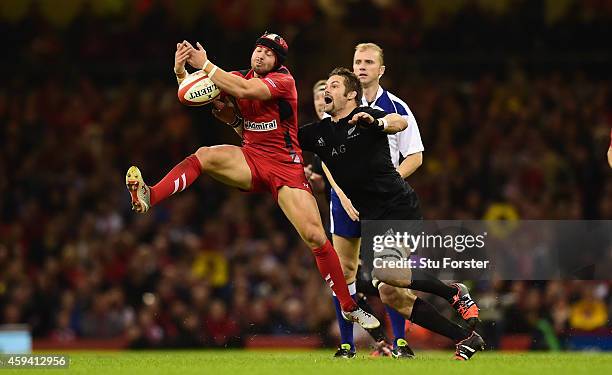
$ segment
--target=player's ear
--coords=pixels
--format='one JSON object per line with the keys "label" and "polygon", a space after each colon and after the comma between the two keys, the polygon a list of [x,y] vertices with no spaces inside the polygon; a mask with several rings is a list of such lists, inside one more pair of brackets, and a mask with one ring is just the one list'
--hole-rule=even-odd
{"label": "player's ear", "polygon": [[378,78],[380,79],[383,75],[385,71],[386,66],[382,65],[379,70],[379,73]]}
{"label": "player's ear", "polygon": [[356,91],[352,91],[348,93],[347,98],[348,100],[352,100],[356,98],[357,93]]}

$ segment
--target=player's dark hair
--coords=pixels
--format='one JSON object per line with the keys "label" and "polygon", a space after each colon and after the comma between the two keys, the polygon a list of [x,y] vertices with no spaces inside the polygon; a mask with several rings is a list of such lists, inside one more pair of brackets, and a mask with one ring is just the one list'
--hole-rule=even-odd
{"label": "player's dark hair", "polygon": [[361,101],[362,95],[362,89],[361,84],[357,76],[350,70],[343,67],[339,67],[332,70],[328,77],[338,75],[344,78],[345,88],[345,95],[352,91],[356,91],[357,94],[355,98],[355,102],[359,105]]}

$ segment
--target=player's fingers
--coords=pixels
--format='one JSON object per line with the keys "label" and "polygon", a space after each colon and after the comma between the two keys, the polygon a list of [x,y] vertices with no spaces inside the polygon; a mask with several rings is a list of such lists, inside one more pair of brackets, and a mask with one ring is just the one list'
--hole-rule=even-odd
{"label": "player's fingers", "polygon": [[221,110],[225,107],[225,103],[222,101],[217,99],[212,102],[212,103],[216,110],[220,111]]}
{"label": "player's fingers", "polygon": [[352,215],[353,222],[354,221],[358,221],[359,219],[359,213],[355,207],[353,206],[351,201],[349,200],[348,204],[349,204]]}
{"label": "player's fingers", "polygon": [[357,217],[354,211],[356,211],[355,210],[350,200],[348,198],[345,200],[341,200],[342,205],[345,211],[348,215],[349,217],[352,221],[356,221],[357,219]]}
{"label": "player's fingers", "polygon": [[310,164],[305,167],[304,168],[304,172],[307,179],[311,179],[313,176],[312,169],[312,165]]}
{"label": "player's fingers", "polygon": [[200,43],[198,42],[197,41],[196,45],[198,48],[198,50],[204,50],[204,49]]}
{"label": "player's fingers", "polygon": [[371,122],[371,116],[368,114],[363,112],[359,112],[361,113],[355,114],[358,116],[359,120],[363,120],[369,122]]}

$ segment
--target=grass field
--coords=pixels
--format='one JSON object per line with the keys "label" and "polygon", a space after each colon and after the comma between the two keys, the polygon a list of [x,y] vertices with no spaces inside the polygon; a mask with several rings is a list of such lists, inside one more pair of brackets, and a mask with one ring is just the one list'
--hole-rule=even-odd
{"label": "grass field", "polygon": [[207,374],[215,375],[236,374],[280,374],[295,375],[299,374],[332,375],[350,374],[387,375],[405,374],[418,375],[451,374],[487,375],[518,374],[544,375],[551,374],[612,374],[612,354],[590,353],[518,353],[514,354],[490,352],[477,354],[473,359],[467,362],[452,361],[451,352],[431,352],[419,353],[416,359],[403,361],[387,358],[369,358],[364,355],[352,360],[335,360],[331,358],[332,351],[258,351],[223,350],[217,351],[203,350],[199,351],[87,352],[77,352],[69,353],[71,360],[70,368],[66,370],[0,370],[0,375],[12,373],[28,373],[121,374]]}

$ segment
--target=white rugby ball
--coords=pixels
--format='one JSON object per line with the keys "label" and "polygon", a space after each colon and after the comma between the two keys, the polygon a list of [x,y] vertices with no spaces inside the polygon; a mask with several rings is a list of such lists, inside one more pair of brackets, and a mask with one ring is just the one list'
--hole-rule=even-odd
{"label": "white rugby ball", "polygon": [[178,91],[178,97],[180,102],[188,106],[201,106],[209,103],[215,99],[221,92],[204,71],[199,70],[189,75],[181,82]]}

